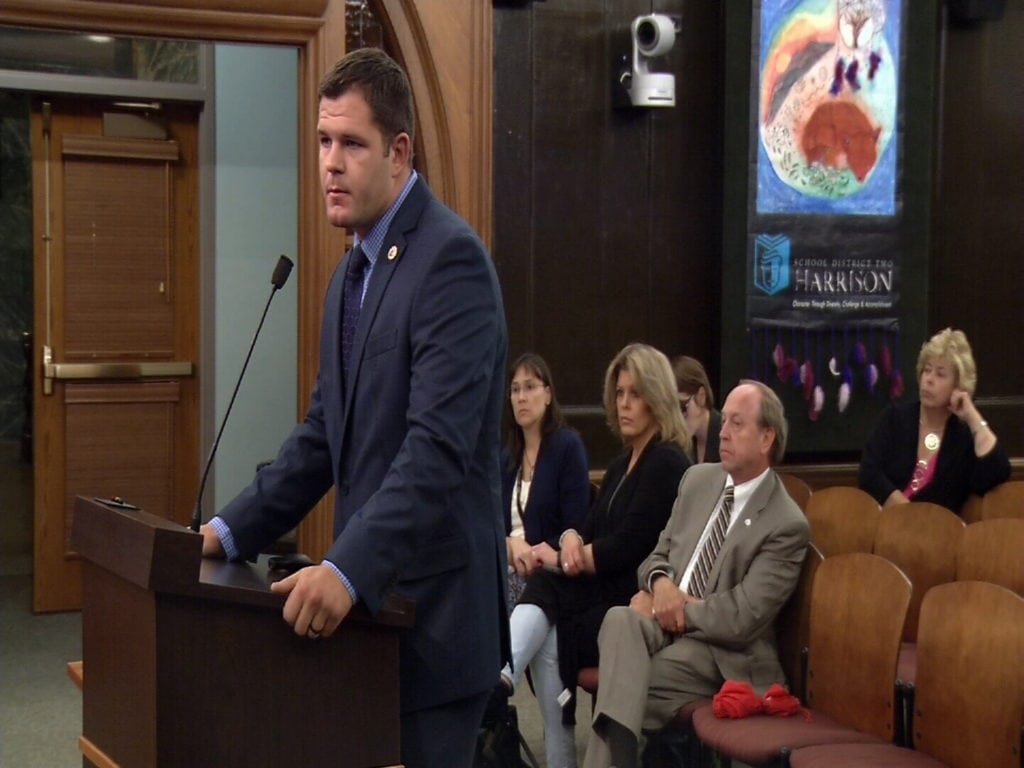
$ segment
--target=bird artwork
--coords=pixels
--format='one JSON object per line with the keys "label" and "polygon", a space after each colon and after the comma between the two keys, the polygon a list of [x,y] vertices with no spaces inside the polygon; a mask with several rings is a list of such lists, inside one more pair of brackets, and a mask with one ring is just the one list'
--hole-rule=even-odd
{"label": "bird artwork", "polygon": [[895,0],[803,0],[786,2],[765,0],[765,6],[776,6],[775,28],[763,36],[758,125],[761,147],[777,179],[800,194],[826,203],[853,195],[865,187],[876,172],[880,158],[893,137],[897,119],[896,65],[884,32]]}

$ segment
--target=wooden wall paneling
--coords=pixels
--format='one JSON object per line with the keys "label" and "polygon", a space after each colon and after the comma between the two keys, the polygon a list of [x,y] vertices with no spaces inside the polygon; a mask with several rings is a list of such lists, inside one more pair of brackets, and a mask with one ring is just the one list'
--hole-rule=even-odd
{"label": "wooden wall paneling", "polygon": [[304,45],[314,37],[320,28],[320,18],[327,4],[339,0],[259,0],[251,3],[245,0],[135,0],[4,0],[0,13],[0,23],[43,28],[82,31],[86,30],[125,35],[153,35],[162,37]]}
{"label": "wooden wall paneling", "polygon": [[[493,135],[495,176],[494,185],[493,257],[500,276],[509,335],[509,350],[512,359],[535,345],[533,281],[533,228],[536,215],[534,190],[533,129],[533,5],[494,9],[494,116]],[[553,374],[561,398],[562,372],[554,369]]]}
{"label": "wooden wall paneling", "polygon": [[675,45],[666,58],[665,69],[676,73],[676,108],[653,112],[651,127],[652,158],[651,189],[652,230],[650,328],[651,341],[668,355],[689,354],[701,360],[708,370],[710,381],[717,382],[719,338],[717,318],[721,259],[722,96],[720,71],[722,63],[721,5],[714,4],[673,3],[664,11],[682,17]]}
{"label": "wooden wall paneling", "polygon": [[571,419],[586,441],[592,465],[603,466],[620,449],[606,426],[601,405],[603,374],[610,358],[627,340],[639,339],[644,331],[649,222],[647,211],[648,138],[638,114],[616,114],[612,107],[612,81],[619,57],[629,50],[628,24],[634,10],[643,12],[640,2],[602,3],[568,0],[538,15],[535,44],[535,195],[537,211],[533,249],[535,327],[539,346],[549,350],[560,382],[562,401],[571,406]]}
{"label": "wooden wall paneling", "polygon": [[606,12],[600,3],[572,0],[551,7],[537,8],[534,34],[533,141],[535,219],[533,223],[532,262],[533,341],[539,352],[550,357],[563,403],[578,405],[592,404],[599,399],[600,361],[607,362],[605,347],[611,300],[605,277],[607,250],[605,226],[615,226],[603,216],[603,191],[608,182],[606,135],[608,84],[605,34]]}
{"label": "wooden wall paneling", "polygon": [[[718,255],[720,134],[720,54],[715,52],[722,30],[717,8],[692,10],[677,0],[659,5],[657,12],[683,16],[683,32],[672,52],[656,65],[676,74],[680,105],[673,109],[633,109],[615,82],[622,65],[631,59],[630,24],[635,16],[651,13],[650,3],[641,1],[592,3],[579,0],[552,0],[546,3],[495,9],[496,142],[512,136],[528,146],[495,147],[496,253],[506,298],[513,355],[529,347],[549,358],[569,420],[583,435],[594,467],[604,466],[620,447],[607,428],[601,403],[603,376],[609,360],[626,343],[645,340],[672,355],[686,351],[706,359],[716,347],[717,325],[715,275]],[[699,106],[690,110],[685,99],[694,92]]]}
{"label": "wooden wall paneling", "polygon": [[[652,178],[663,173],[662,158],[654,157],[652,140],[656,124],[674,117],[673,110],[616,106],[609,81],[616,76],[610,72],[603,82],[605,111],[604,132],[598,190],[599,208],[595,221],[601,240],[599,310],[602,316],[604,332],[598,352],[603,353],[601,371],[613,355],[627,343],[638,341],[652,343],[650,318],[652,294],[651,259],[656,246],[654,239],[659,224],[652,198]],[[649,3],[634,2],[608,2],[608,61],[620,62],[623,55],[632,58],[630,25],[634,17],[650,11]]]}
{"label": "wooden wall paneling", "polygon": [[1024,357],[1007,346],[1024,331],[1024,262],[1020,257],[1024,228],[1020,214],[1024,199],[1024,89],[1024,3],[1008,3],[1002,20],[963,27],[943,20],[943,57],[939,62],[942,112],[939,116],[939,153],[929,308],[932,331],[948,326],[961,327],[969,336],[978,368],[978,406],[1012,455],[1024,455]]}

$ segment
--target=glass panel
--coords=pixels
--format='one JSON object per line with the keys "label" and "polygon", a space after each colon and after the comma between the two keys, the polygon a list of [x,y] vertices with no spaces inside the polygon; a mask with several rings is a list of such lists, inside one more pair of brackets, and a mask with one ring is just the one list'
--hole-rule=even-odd
{"label": "glass panel", "polygon": [[171,83],[194,84],[199,83],[199,43],[156,39],[138,39],[101,35],[40,31],[0,27],[0,69],[68,75],[78,75]]}
{"label": "glass panel", "polygon": [[26,335],[32,328],[32,216],[31,161],[29,150],[29,100],[27,95],[0,91],[0,234],[0,272],[5,276],[0,282],[0,440],[15,440],[25,436],[25,459],[30,454],[28,445],[30,381],[25,349]]}

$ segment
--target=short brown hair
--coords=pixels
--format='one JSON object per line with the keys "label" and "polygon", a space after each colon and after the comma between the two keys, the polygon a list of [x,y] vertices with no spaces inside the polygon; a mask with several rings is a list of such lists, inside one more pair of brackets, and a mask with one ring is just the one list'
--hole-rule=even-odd
{"label": "short brown hair", "polygon": [[686,392],[695,395],[702,386],[705,391],[707,409],[713,409],[715,404],[714,395],[706,371],[701,363],[695,358],[688,356],[677,356],[673,362],[673,371],[676,381],[677,391],[681,393]]}
{"label": "short brown hair", "polygon": [[401,133],[406,133],[410,139],[410,152],[414,138],[414,114],[411,88],[407,75],[400,65],[380,48],[360,48],[346,54],[322,77],[318,90],[318,99],[336,99],[352,89],[358,89],[369,106],[375,122],[382,132],[386,150],[390,150],[394,138]]}

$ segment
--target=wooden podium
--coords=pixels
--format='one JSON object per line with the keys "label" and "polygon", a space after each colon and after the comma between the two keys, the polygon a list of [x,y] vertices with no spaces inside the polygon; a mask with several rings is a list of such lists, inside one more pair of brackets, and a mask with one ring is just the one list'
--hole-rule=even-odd
{"label": "wooden podium", "polygon": [[392,766],[400,763],[399,714],[399,631],[413,624],[412,602],[395,599],[373,618],[359,605],[331,638],[314,640],[298,637],[282,619],[283,596],[272,593],[265,561],[254,564],[202,559],[200,536],[179,525],[143,511],[123,509],[79,496],[75,503],[71,544],[83,559],[83,661],[87,676],[83,690],[83,753],[95,762],[127,768],[218,766],[222,768],[313,766]]}

